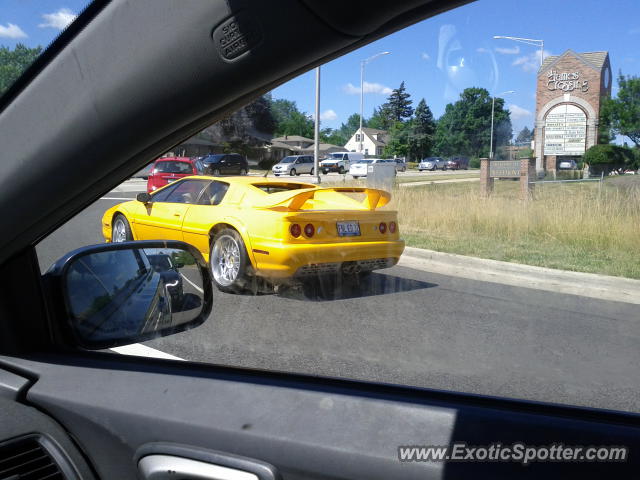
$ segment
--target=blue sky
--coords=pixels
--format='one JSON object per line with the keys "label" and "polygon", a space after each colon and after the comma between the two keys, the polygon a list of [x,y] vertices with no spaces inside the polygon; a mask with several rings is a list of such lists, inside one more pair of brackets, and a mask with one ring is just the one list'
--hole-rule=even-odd
{"label": "blue sky", "polygon": [[[615,78],[619,70],[626,74],[640,75],[640,0],[560,2],[556,0],[481,0],[412,26],[338,59],[322,67],[321,95],[322,127],[337,127],[351,114],[359,111],[360,61],[382,51],[390,51],[391,55],[381,56],[366,66],[365,116],[369,116],[374,108],[384,102],[391,88],[397,88],[403,79],[415,103],[421,98],[425,99],[437,118],[442,114],[446,104],[454,101],[464,88],[474,86],[484,87],[496,94],[509,90],[516,92],[504,97],[512,112],[512,120],[516,134],[524,125],[532,127],[535,107],[535,75],[539,59],[536,47],[507,40],[494,40],[493,35],[503,35],[545,39],[545,55],[557,55],[569,48],[579,52],[602,50],[609,51]],[[49,44],[67,23],[87,4],[85,0],[2,0],[0,4],[0,46],[14,46],[18,41],[30,46]],[[314,109],[315,75],[309,72],[273,90],[274,97],[295,100],[301,110],[311,113]]]}

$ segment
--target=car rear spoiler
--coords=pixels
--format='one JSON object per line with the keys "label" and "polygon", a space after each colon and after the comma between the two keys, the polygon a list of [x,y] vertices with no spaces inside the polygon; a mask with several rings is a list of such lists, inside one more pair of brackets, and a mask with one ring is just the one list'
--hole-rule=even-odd
{"label": "car rear spoiler", "polygon": [[[368,188],[342,187],[330,187],[326,188],[318,188],[294,190],[269,194],[262,202],[258,202],[255,206],[260,208],[296,210],[301,210],[305,203],[310,200],[316,200],[321,206],[330,206],[331,209],[342,209],[349,210],[353,209],[362,210],[374,210],[383,206],[390,202],[391,196],[389,192],[383,190]],[[359,201],[346,195],[336,195],[334,194],[363,193],[367,196],[361,201]]]}

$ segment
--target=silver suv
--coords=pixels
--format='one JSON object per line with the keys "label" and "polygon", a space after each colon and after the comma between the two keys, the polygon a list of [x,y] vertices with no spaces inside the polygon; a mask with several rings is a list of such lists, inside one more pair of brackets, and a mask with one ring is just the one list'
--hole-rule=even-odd
{"label": "silver suv", "polygon": [[277,164],[272,167],[272,171],[275,176],[284,175],[289,175],[294,176],[306,173],[313,175],[314,171],[314,157],[310,155],[301,155],[299,156],[288,156],[284,158]]}
{"label": "silver suv", "polygon": [[433,171],[439,169],[446,170],[446,160],[440,157],[429,157],[424,159],[419,163],[418,167],[419,171],[428,170]]}

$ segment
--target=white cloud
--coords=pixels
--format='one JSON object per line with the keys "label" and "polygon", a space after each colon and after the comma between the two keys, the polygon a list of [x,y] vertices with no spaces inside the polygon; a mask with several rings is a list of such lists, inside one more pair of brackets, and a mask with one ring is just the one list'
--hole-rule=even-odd
{"label": "white cloud", "polygon": [[[540,50],[536,50],[531,53],[527,55],[516,58],[512,63],[513,66],[519,66],[526,72],[535,72],[539,69],[540,65]],[[547,57],[551,55],[551,52],[544,50],[544,57]]]}
{"label": "white cloud", "polygon": [[42,18],[44,19],[44,23],[37,25],[41,28],[54,28],[60,30],[65,29],[68,25],[74,21],[77,16],[70,10],[66,8],[62,8],[55,12],[42,14]]}
{"label": "white cloud", "polygon": [[7,26],[0,25],[0,37],[16,39],[23,38],[27,38],[28,36],[19,26],[8,22]]}
{"label": "white cloud", "polygon": [[[385,95],[389,95],[392,93],[392,89],[388,87],[378,83],[371,83],[364,81],[364,93],[373,93]],[[343,86],[343,91],[348,94],[356,95],[356,94],[360,95],[360,87],[356,87],[351,83],[346,84],[348,85]]]}
{"label": "white cloud", "polygon": [[510,112],[512,120],[518,120],[532,116],[532,112],[526,109],[514,104],[509,104],[508,108]]}
{"label": "white cloud", "polygon": [[520,53],[520,49],[519,46],[516,46],[512,48],[494,48],[497,53],[508,55],[515,55]]}
{"label": "white cloud", "polygon": [[430,59],[430,55],[428,53],[424,52],[422,52],[421,55],[421,59],[426,60],[424,61],[428,61]]}
{"label": "white cloud", "polygon": [[320,120],[323,121],[332,121],[337,119],[338,117],[335,111],[331,109],[329,109],[320,113]]}
{"label": "white cloud", "polygon": [[489,50],[483,47],[480,47],[476,49],[476,52],[479,53],[489,53]]}

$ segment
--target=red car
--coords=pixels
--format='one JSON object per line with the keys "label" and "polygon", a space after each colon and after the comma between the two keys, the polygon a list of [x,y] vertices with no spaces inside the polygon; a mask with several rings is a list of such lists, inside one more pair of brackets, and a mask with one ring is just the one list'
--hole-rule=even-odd
{"label": "red car", "polygon": [[147,190],[149,193],[183,177],[191,175],[202,175],[204,167],[199,159],[193,159],[186,157],[165,157],[155,161],[148,177],[147,186]]}

